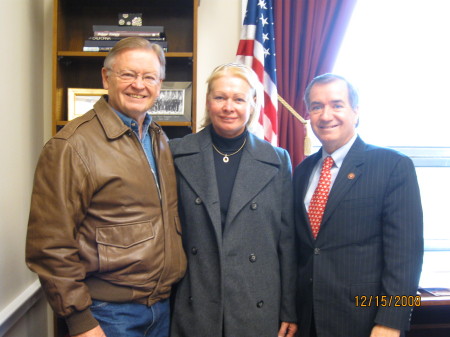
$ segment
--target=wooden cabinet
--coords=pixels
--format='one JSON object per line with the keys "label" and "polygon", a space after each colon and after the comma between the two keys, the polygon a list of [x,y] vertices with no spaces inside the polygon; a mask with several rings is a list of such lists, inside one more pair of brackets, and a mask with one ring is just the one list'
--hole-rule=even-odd
{"label": "wooden cabinet", "polygon": [[450,336],[450,296],[433,296],[422,290],[421,295],[421,305],[414,308],[411,321],[411,330],[406,333],[405,337],[446,337]]}
{"label": "wooden cabinet", "polygon": [[179,136],[195,131],[196,106],[195,102],[196,92],[196,56],[197,34],[197,18],[198,0],[54,0],[53,32],[53,72],[52,86],[53,134],[67,123],[68,99],[68,88],[102,88],[101,75],[101,69],[106,53],[98,52],[83,52],[84,40],[93,35],[92,25],[117,25],[119,13],[142,13],[143,25],[154,26],[164,26],[168,44],[166,75],[166,81],[185,81],[192,82],[192,96],[191,121],[183,122],[159,122],[170,136]]}

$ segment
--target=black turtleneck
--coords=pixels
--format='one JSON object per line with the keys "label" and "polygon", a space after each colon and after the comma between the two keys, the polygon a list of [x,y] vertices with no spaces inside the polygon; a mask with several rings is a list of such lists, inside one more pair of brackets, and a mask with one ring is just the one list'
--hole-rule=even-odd
{"label": "black turtleneck", "polygon": [[[225,223],[232,191],[243,151],[245,147],[236,154],[228,157],[229,160],[226,164],[223,160],[224,156],[220,154],[215,150],[213,148],[214,156],[214,161],[219,195],[221,215],[222,230],[224,227]],[[234,138],[226,138],[221,136],[216,133],[213,127],[211,127],[211,135],[213,144],[219,151],[225,154],[230,154],[236,152],[242,145],[248,135],[248,131],[246,130],[240,135]]]}

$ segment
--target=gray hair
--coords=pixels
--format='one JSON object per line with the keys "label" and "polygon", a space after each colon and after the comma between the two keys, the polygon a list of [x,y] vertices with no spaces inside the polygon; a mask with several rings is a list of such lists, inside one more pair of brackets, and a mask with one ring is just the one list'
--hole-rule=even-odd
{"label": "gray hair", "polygon": [[104,68],[112,69],[115,61],[116,56],[122,52],[127,49],[141,49],[150,50],[154,52],[159,59],[160,67],[160,79],[164,81],[165,75],[166,62],[163,49],[157,44],[152,43],[144,38],[138,37],[129,37],[119,40],[114,46],[111,50],[106,57],[104,61]]}

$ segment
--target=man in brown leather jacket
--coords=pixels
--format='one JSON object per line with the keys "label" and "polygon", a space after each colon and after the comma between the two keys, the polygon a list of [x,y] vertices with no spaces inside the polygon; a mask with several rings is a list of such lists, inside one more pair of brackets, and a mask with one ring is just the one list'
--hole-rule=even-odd
{"label": "man in brown leather jacket", "polygon": [[56,314],[65,318],[71,336],[87,337],[95,336],[122,337],[144,336],[159,337],[168,336],[169,316],[169,297],[172,285],[184,275],[186,262],[181,242],[181,231],[177,210],[176,184],[173,163],[165,134],[147,113],[158,97],[165,72],[165,57],[160,47],[140,38],[128,38],[119,41],[106,58],[102,70],[103,86],[109,93],[100,99],[89,112],[70,122],[45,145],[36,169],[27,237],[26,258],[29,268],[38,274],[48,299]]}

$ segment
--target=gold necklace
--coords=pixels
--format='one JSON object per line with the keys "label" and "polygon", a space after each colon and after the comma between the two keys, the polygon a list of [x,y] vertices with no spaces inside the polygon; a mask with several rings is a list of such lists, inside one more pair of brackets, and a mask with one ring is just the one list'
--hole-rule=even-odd
{"label": "gold necklace", "polygon": [[223,161],[224,163],[228,163],[229,161],[229,157],[234,155],[241,151],[246,143],[247,138],[245,138],[243,143],[238,150],[233,153],[229,154],[223,153],[217,149],[215,145],[213,143],[212,145],[215,151],[221,155],[224,156]]}

